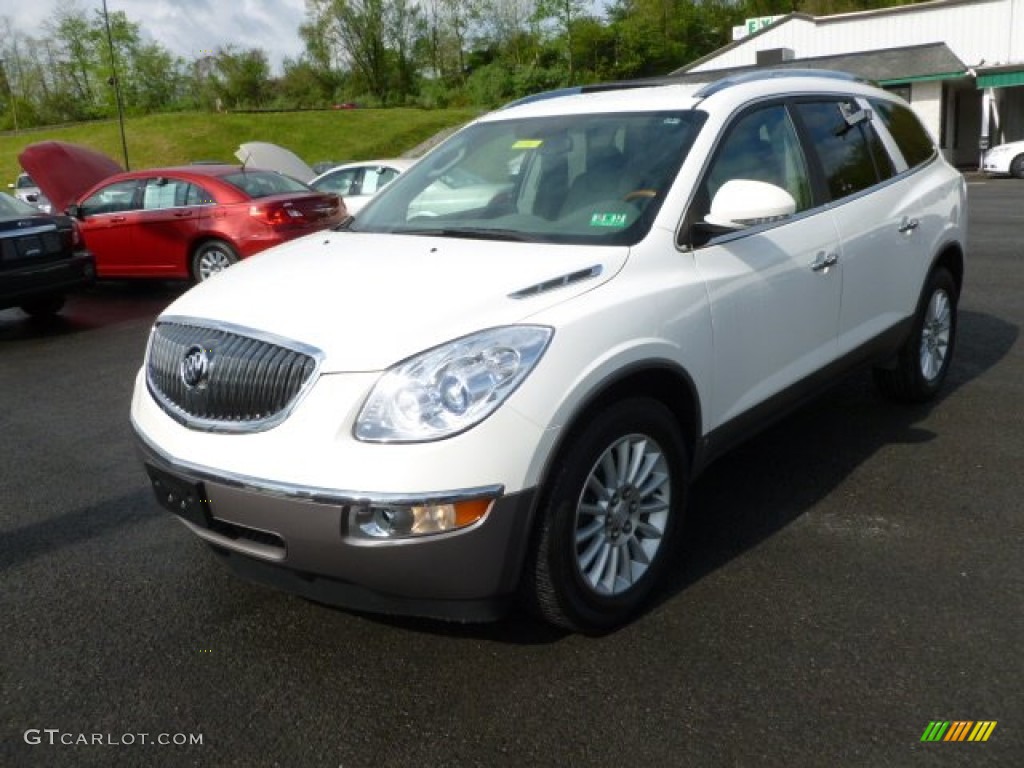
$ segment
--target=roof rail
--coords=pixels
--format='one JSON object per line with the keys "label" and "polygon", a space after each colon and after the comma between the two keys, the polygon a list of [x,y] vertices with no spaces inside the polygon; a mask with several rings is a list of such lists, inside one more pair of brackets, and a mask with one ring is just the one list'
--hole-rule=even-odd
{"label": "roof rail", "polygon": [[573,95],[659,86],[669,84],[678,84],[679,80],[669,77],[654,77],[631,80],[614,81],[566,87],[537,93],[526,96],[503,105],[500,109],[505,109],[530,103],[569,95]]}
{"label": "roof rail", "polygon": [[717,80],[704,86],[693,95],[698,98],[706,98],[714,94],[736,85],[764,80],[778,79],[796,77],[816,77],[851,82],[859,82],[868,83],[866,79],[850,73],[836,70],[805,68],[782,68],[778,69],[766,69],[750,71],[728,76]]}

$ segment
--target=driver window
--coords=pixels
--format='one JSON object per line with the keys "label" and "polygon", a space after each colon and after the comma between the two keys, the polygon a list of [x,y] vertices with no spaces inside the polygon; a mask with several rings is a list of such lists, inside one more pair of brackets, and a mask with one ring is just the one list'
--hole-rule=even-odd
{"label": "driver window", "polygon": [[116,213],[134,210],[139,207],[136,198],[140,181],[132,179],[113,183],[100,189],[81,204],[80,209],[81,215],[86,216],[101,214]]}
{"label": "driver window", "polygon": [[776,105],[753,111],[743,116],[733,125],[721,146],[706,178],[708,207],[716,192],[727,180],[740,179],[768,182],[785,190],[795,199],[797,213],[811,207],[811,189],[805,160],[793,125],[784,106]]}
{"label": "driver window", "polygon": [[694,199],[686,218],[683,232],[689,232],[690,244],[699,248],[712,236],[693,227],[709,213],[714,195],[729,180],[749,180],[769,183],[786,191],[794,198],[797,213],[813,206],[813,199],[808,169],[796,130],[785,106],[778,104],[755,109],[741,116],[727,131],[702,182],[698,185]]}
{"label": "driver window", "polygon": [[359,194],[359,177],[362,173],[362,168],[353,168],[339,171],[326,177],[317,183],[317,189],[342,195],[355,195]]}
{"label": "driver window", "polygon": [[384,187],[397,175],[397,171],[387,167],[381,166],[379,167],[366,169],[363,178],[361,188],[361,193],[365,195],[372,195]]}

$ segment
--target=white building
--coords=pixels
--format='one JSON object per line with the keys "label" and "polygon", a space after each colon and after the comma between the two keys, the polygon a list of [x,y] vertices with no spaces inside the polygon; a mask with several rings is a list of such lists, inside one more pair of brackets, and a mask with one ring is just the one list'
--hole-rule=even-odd
{"label": "white building", "polygon": [[759,23],[748,25],[753,32],[671,74],[687,80],[705,80],[751,69],[771,67],[841,69],[871,80],[907,99],[934,135],[949,160],[961,166],[978,165],[981,147],[1024,138],[1024,0],[936,0],[886,9],[818,17],[797,13],[785,15],[758,29]]}

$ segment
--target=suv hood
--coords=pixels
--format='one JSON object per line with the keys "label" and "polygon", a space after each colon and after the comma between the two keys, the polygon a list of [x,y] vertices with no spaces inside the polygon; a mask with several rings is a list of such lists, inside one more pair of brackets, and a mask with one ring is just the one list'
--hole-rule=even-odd
{"label": "suv hood", "polygon": [[322,372],[378,371],[436,345],[490,327],[521,322],[545,309],[582,294],[611,279],[624,266],[629,248],[514,243],[412,236],[328,232],[311,235],[250,258],[190,290],[167,308],[164,313],[234,324],[312,345],[326,353]]}
{"label": "suv hood", "polygon": [[123,171],[119,164],[104,154],[84,146],[58,141],[47,141],[28,145],[18,156],[19,162],[50,201],[54,212],[62,212],[82,194],[101,181]]}
{"label": "suv hood", "polygon": [[235,154],[244,166],[274,171],[289,176],[307,184],[313,180],[317,174],[303,161],[291,151],[275,144],[263,142],[250,142],[241,144]]}

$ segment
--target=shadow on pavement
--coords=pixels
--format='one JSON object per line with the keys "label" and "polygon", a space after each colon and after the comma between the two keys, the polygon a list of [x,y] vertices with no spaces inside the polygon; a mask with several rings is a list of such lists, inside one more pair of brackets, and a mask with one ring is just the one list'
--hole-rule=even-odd
{"label": "shadow on pavement", "polygon": [[68,336],[137,320],[150,321],[170,303],[191,286],[184,281],[119,280],[104,281],[69,296],[62,312],[51,318],[33,318],[16,308],[0,311],[0,343],[25,341],[39,338]]}

